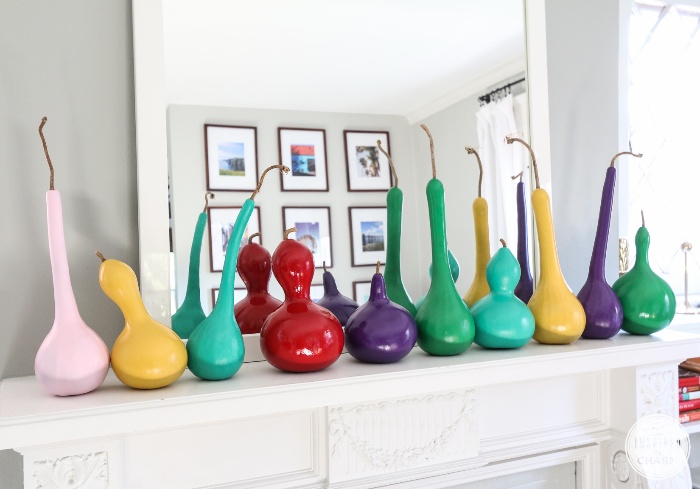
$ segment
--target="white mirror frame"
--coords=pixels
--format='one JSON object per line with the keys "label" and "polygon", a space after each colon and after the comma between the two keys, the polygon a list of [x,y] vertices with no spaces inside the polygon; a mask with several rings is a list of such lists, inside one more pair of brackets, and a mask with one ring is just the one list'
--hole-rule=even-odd
{"label": "white mirror frame", "polygon": [[[168,226],[169,218],[167,186],[162,184],[168,180],[168,171],[163,22],[163,0],[132,0],[133,28],[136,132],[137,150],[137,182],[141,293],[148,311],[152,316],[165,324],[170,324],[169,251]],[[551,180],[545,8],[545,0],[524,0],[525,12],[526,48],[530,135],[531,143],[536,150],[540,182],[544,188],[550,189]]]}

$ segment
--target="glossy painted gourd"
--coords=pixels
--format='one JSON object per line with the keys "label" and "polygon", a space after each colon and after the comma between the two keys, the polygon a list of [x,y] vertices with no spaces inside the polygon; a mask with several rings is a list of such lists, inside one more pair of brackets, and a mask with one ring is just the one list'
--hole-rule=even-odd
{"label": "glossy painted gourd", "polygon": [[416,342],[417,336],[416,324],[411,314],[403,307],[391,301],[388,297],[386,291],[384,277],[377,270],[372,279],[369,300],[359,308],[348,320],[345,330],[346,339],[345,343],[347,351],[358,360],[369,363],[392,363],[400,360],[410,353]]}
{"label": "glossy painted gourd", "polygon": [[509,144],[517,140],[528,148],[532,157],[536,181],[536,187],[532,195],[532,204],[536,222],[540,254],[540,279],[528,305],[534,316],[536,328],[533,337],[536,341],[546,344],[569,344],[580,338],[585,326],[585,313],[579,301],[569,288],[562,274],[557,254],[550,200],[546,191],[539,187],[539,181],[534,153],[529,145],[519,138],[506,138]]}
{"label": "glossy painted gourd", "polygon": [[248,243],[240,249],[236,265],[239,275],[247,287],[247,294],[244,298],[234,305],[234,314],[239,327],[242,334],[252,334],[259,333],[267,317],[281,306],[282,302],[269,294],[268,287],[272,272],[271,255],[262,245],[252,242],[253,237],[260,233],[256,233],[249,238]]}
{"label": "glossy painted gourd", "polygon": [[519,348],[530,341],[535,330],[535,320],[529,308],[519,299],[514,294],[514,289],[520,277],[520,265],[505,245],[494,254],[486,269],[486,275],[491,291],[483,298],[478,301],[471,310],[475,323],[476,332],[475,337],[475,343],[485,348],[496,349],[506,349]]}
{"label": "glossy painted gourd", "polygon": [[398,185],[398,178],[391,157],[381,146],[381,141],[377,141],[379,149],[387,156],[394,179],[394,185],[386,194],[387,210],[386,262],[384,276],[387,295],[391,301],[402,306],[415,318],[417,310],[404,286],[401,274],[401,240],[402,226],[403,194]]}
{"label": "glossy painted gourd", "polygon": [[108,349],[103,340],[81,318],[71,284],[64,233],[61,199],[59,192],[54,189],[53,170],[42,130],[47,120],[44,116],[39,131],[51,172],[50,187],[46,194],[48,237],[53,283],[55,315],[53,325],[38,349],[35,359],[35,372],[37,379],[43,388],[52,395],[67,396],[84,394],[97,388],[102,384],[108,372],[110,360]]}
{"label": "glossy painted gourd", "polygon": [[623,311],[623,320],[621,328],[628,333],[643,335],[652,334],[661,330],[670,324],[675,314],[676,306],[675,296],[671,288],[662,278],[652,271],[648,259],[648,253],[650,242],[650,234],[643,223],[635,235],[636,259],[634,266],[614,283],[612,288],[620,300]]}
{"label": "glossy painted gourd", "polygon": [[344,333],[339,321],[330,311],[310,300],[310,288],[315,267],[312,253],[305,245],[293,239],[284,239],[278,246],[272,257],[273,273],[285,292],[285,300],[281,307],[271,314],[265,322],[260,334],[261,351],[266,360],[273,366],[281,370],[292,372],[308,372],[321,370],[330,366],[339,358],[344,346]]}
{"label": "glossy painted gourd", "polygon": [[327,271],[324,261],[323,285],[324,289],[324,296],[316,302],[320,306],[325,308],[331,312],[338,320],[342,326],[345,326],[349,318],[359,307],[355,301],[345,296],[339,292],[336,282],[331,272]]}
{"label": "glossy painted gourd", "polygon": [[207,221],[206,206],[204,211],[199,216],[196,225],[191,248],[189,265],[187,286],[185,298],[182,304],[171,318],[172,328],[178,335],[181,339],[187,339],[193,331],[206,317],[201,304],[200,283],[200,259],[203,236]]}
{"label": "glossy painted gourd", "polygon": [[113,370],[120,381],[128,386],[139,389],[154,389],[169,385],[181,376],[187,364],[187,352],[181,339],[174,331],[153,319],[147,312],[140,295],[136,275],[128,265],[118,260],[103,260],[99,270],[99,283],[104,292],[121,310],[125,319],[125,327],[114,343],[111,354]]}
{"label": "glossy painted gourd", "polygon": [[523,172],[514,178],[520,176],[521,180],[518,182],[516,190],[517,216],[518,232],[517,253],[517,257],[520,267],[520,278],[514,292],[516,296],[525,304],[529,302],[534,290],[533,278],[530,269],[529,261],[528,240],[527,214],[525,200],[525,188],[522,179]]}
{"label": "glossy painted gourd", "polygon": [[474,339],[474,322],[469,310],[457,291],[450,272],[447,249],[445,216],[444,187],[436,177],[432,139],[426,126],[421,125],[431,139],[431,158],[433,165],[433,177],[428,183],[426,189],[429,211],[432,254],[432,278],[430,288],[424,302],[418,310],[416,320],[418,331],[418,345],[429,354],[438,355],[455,355],[466,351],[471,345]]}
{"label": "glossy painted gourd", "polygon": [[491,257],[490,250],[488,215],[488,203],[481,195],[481,188],[483,173],[483,169],[480,158],[477,152],[472,148],[467,147],[467,152],[476,156],[480,171],[478,190],[478,196],[473,202],[472,208],[473,212],[475,235],[475,273],[472,283],[464,296],[464,300],[470,308],[480,299],[488,294],[490,290],[485,271]]}
{"label": "glossy painted gourd", "polygon": [[[448,248],[448,258],[451,276],[454,283],[456,283],[459,277],[460,271],[460,264]],[[422,304],[425,300],[426,294],[421,297],[417,300],[415,304],[416,310],[420,308]],[[429,276],[432,280],[432,262],[429,266]]]}
{"label": "glossy painted gourd", "polygon": [[642,156],[629,152],[623,152],[615,155],[607,170],[602,194],[597,227],[587,279],[577,296],[583,307],[586,315],[586,325],[582,335],[584,338],[595,339],[607,339],[618,333],[623,321],[623,310],[619,299],[608,283],[605,276],[605,263],[612,210],[616,175],[616,170],[614,166],[615,159],[622,154],[627,154],[637,157]]}

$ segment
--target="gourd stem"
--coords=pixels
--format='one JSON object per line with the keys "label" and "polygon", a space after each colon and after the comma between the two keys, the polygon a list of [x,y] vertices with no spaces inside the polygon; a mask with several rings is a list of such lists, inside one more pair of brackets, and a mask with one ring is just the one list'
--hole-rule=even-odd
{"label": "gourd stem", "polygon": [[41,121],[39,128],[39,132],[43,147],[45,155],[50,171],[50,190],[54,190],[54,169],[49,155],[46,141],[43,132],[43,128],[47,121],[47,117],[45,115]]}
{"label": "gourd stem", "polygon": [[421,124],[420,126],[427,134],[429,138],[430,144],[430,152],[431,156],[432,172],[433,178],[436,178],[436,169],[434,153],[434,145],[432,136],[429,130],[425,124]]}
{"label": "gourd stem", "polygon": [[393,175],[394,180],[394,184],[393,187],[398,188],[398,176],[395,170],[391,156],[382,148],[380,140],[377,140],[377,144],[379,149],[388,159],[390,167],[390,170]]}
{"label": "gourd stem", "polygon": [[642,222],[642,226],[645,227],[645,219],[643,210],[641,210],[641,216]]}
{"label": "gourd stem", "polygon": [[206,212],[209,206],[209,198],[214,199],[215,197],[215,195],[211,192],[206,192],[205,195],[205,205],[203,211],[204,212]]}
{"label": "gourd stem", "polygon": [[615,161],[619,156],[624,155],[630,155],[637,158],[640,158],[644,155],[640,153],[634,153],[631,151],[624,151],[616,154],[612,159],[610,165],[610,167],[614,167]]}
{"label": "gourd stem", "polygon": [[376,269],[375,273],[377,274],[380,273],[380,269],[381,263],[380,261],[377,261]]}
{"label": "gourd stem", "polygon": [[482,197],[482,188],[483,172],[483,168],[481,160],[479,155],[477,151],[470,147],[465,147],[466,151],[470,154],[474,154],[476,157],[480,172],[479,176],[478,189],[478,197]]}
{"label": "gourd stem", "polygon": [[261,232],[256,232],[251,235],[248,240],[248,244],[251,244],[253,239],[256,237],[260,237],[260,241],[261,239]]}
{"label": "gourd stem", "polygon": [[96,256],[100,258],[102,262],[106,261],[106,259],[100,251],[97,251],[95,252]]}
{"label": "gourd stem", "polygon": [[255,197],[259,191],[262,185],[265,176],[269,171],[273,169],[278,168],[282,174],[288,174],[290,170],[289,167],[282,165],[272,165],[265,170],[260,178],[260,179],[256,188],[249,199],[253,201]]}
{"label": "gourd stem", "polygon": [[326,263],[324,259],[323,264],[323,268],[325,274],[327,272]]}
{"label": "gourd stem", "polygon": [[514,138],[507,135],[506,140],[507,144],[511,144],[516,141],[526,146],[526,147],[530,153],[532,160],[533,167],[535,176],[535,180],[536,188],[539,189],[540,187],[539,177],[537,164],[533,149],[528,143],[523,140],[519,138]]}
{"label": "gourd stem", "polygon": [[499,240],[504,248],[508,246],[507,245],[504,239],[502,238]]}
{"label": "gourd stem", "polygon": [[289,234],[290,234],[297,231],[296,227],[292,227],[292,228],[287,229],[284,233],[283,239],[289,239]]}

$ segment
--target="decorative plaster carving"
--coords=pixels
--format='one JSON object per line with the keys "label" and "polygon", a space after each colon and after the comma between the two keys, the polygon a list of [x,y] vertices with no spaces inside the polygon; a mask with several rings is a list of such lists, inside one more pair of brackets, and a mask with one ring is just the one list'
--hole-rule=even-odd
{"label": "decorative plaster carving", "polygon": [[625,452],[620,450],[615,453],[612,458],[612,469],[613,473],[617,479],[621,482],[627,482],[630,477],[630,466]]}
{"label": "decorative plaster carving", "polygon": [[[443,454],[449,445],[452,451],[459,450],[465,452],[470,449],[468,439],[472,438],[475,448],[476,440],[476,400],[474,390],[364,404],[351,407],[335,407],[330,409],[330,426],[331,458],[347,460],[347,472],[364,472],[370,470],[392,471],[425,463]],[[352,449],[353,454],[347,453],[348,448]],[[370,466],[365,469],[361,467],[365,464]]]}
{"label": "decorative plaster carving", "polygon": [[678,386],[677,382],[676,371],[670,370],[663,370],[639,374],[639,392],[638,402],[639,418],[655,414],[662,414],[673,417],[677,416],[678,410],[675,401],[678,395],[677,392]]}
{"label": "decorative plaster carving", "polygon": [[95,453],[68,456],[52,460],[38,461],[33,463],[32,470],[35,489],[108,489],[109,483],[109,476],[107,452],[97,452]]}

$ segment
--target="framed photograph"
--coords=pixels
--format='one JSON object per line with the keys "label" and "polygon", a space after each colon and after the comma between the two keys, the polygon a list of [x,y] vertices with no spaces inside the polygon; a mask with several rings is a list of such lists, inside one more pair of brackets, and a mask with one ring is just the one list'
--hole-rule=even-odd
{"label": "framed photograph", "polygon": [[309,248],[313,255],[315,268],[322,268],[324,260],[327,268],[332,268],[331,236],[330,207],[282,207],[284,230],[294,227],[297,229],[295,236],[296,240],[304,244]]}
{"label": "framed photograph", "polygon": [[[238,303],[241,300],[247,295],[247,289],[244,287],[234,287],[234,304]],[[214,307],[217,301],[219,293],[220,288],[212,288],[212,308]]]}
{"label": "framed photograph", "polygon": [[207,180],[207,189],[213,191],[254,191],[258,181],[257,158],[257,140],[255,127],[215,125],[205,124],[205,156]]}
{"label": "framed photograph", "polygon": [[371,281],[353,281],[353,300],[359,304],[357,305],[361,305],[367,302],[369,299],[371,288]]}
{"label": "framed photograph", "polygon": [[322,284],[312,284],[310,288],[310,297],[313,302],[316,302],[323,297],[324,293],[324,288]]}
{"label": "framed photograph", "polygon": [[[211,272],[218,272],[222,271],[227,250],[236,219],[242,207],[225,207],[208,207],[208,214],[209,239],[210,253],[210,268]],[[249,236],[260,231],[261,227],[260,214],[260,207],[255,207],[241,239],[241,246],[247,243]]]}
{"label": "framed photograph", "polygon": [[387,212],[386,207],[349,207],[349,212],[352,266],[376,266],[377,260],[384,264],[386,257],[386,228]]}
{"label": "framed photograph", "polygon": [[281,180],[281,191],[316,191],[323,192],[328,191],[327,156],[325,140],[325,130],[320,129],[279,128],[278,132],[280,163],[290,168],[291,172]]}
{"label": "framed photograph", "polygon": [[391,186],[392,179],[388,159],[379,149],[376,142],[381,140],[382,148],[390,154],[389,132],[369,131],[352,131],[344,130],[347,175],[348,181],[348,191],[377,191],[388,190]]}

